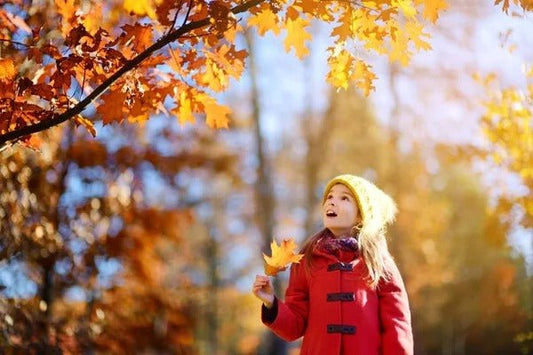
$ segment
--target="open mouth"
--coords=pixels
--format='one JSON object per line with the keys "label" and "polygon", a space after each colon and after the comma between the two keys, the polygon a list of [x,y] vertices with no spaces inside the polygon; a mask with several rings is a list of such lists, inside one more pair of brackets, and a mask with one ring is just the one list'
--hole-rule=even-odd
{"label": "open mouth", "polygon": [[331,211],[327,211],[326,214],[327,217],[336,217],[337,215],[335,212]]}

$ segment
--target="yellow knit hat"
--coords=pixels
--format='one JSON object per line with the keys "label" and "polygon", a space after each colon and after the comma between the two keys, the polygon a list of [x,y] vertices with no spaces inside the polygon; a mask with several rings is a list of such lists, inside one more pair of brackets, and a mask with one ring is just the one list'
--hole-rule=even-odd
{"label": "yellow knit hat", "polygon": [[386,225],[394,221],[397,210],[396,205],[392,198],[372,183],[363,178],[354,175],[344,174],[335,177],[326,185],[323,196],[323,204],[330,189],[336,184],[340,183],[349,188],[356,200],[362,219],[362,226],[360,233],[369,236],[376,235],[385,229]]}

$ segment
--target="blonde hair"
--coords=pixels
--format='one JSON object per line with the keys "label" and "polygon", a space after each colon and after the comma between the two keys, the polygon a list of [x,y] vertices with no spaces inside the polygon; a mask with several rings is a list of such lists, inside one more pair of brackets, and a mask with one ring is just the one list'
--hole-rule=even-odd
{"label": "blonde hair", "polygon": [[[397,208],[393,199],[375,185],[363,178],[354,175],[344,174],[336,177],[329,181],[324,191],[322,203],[325,203],[327,195],[332,187],[337,184],[342,184],[348,188],[354,196],[358,207],[361,218],[361,224],[352,230],[352,236],[357,238],[360,252],[367,269],[369,278],[368,283],[371,288],[376,288],[381,279],[387,280],[390,276],[387,272],[387,267],[388,259],[392,259],[387,246],[386,237],[386,229],[395,219]],[[323,233],[318,233],[310,239],[303,249],[310,268],[312,251]]]}

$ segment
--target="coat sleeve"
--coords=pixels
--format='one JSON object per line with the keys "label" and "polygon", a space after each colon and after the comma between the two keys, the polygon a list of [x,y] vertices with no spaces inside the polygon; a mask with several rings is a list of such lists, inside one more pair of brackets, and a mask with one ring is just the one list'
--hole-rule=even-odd
{"label": "coat sleeve", "polygon": [[278,309],[272,322],[267,322],[273,317],[262,317],[263,323],[269,327],[273,332],[282,338],[287,341],[293,341],[299,338],[304,334],[307,324],[309,305],[309,296],[307,279],[305,273],[304,266],[300,264],[292,264],[290,274],[289,283],[285,295],[285,301],[277,300],[274,308]]}
{"label": "coat sleeve", "polygon": [[395,262],[391,259],[387,263],[387,271],[390,276],[390,280],[382,280],[378,287],[380,321],[382,334],[382,343],[383,355],[401,354],[410,355],[414,354],[414,348],[411,321],[411,317],[407,295],[403,281]]}

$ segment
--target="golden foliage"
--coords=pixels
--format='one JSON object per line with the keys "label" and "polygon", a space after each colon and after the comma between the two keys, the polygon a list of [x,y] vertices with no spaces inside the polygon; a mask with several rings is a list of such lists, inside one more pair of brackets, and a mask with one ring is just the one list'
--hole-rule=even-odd
{"label": "golden foliage", "polygon": [[[326,81],[339,88],[346,88],[351,81],[367,96],[373,90],[376,77],[363,52],[372,52],[407,65],[415,51],[431,49],[424,27],[427,22],[435,22],[439,13],[447,6],[443,0],[386,0],[375,2],[292,0],[245,2],[234,0],[199,1],[117,0],[103,3],[95,0],[84,1],[82,6],[75,0],[54,0],[52,7],[36,2],[24,21],[9,12],[7,17],[14,19],[5,30],[8,39],[19,29],[29,50],[20,50],[15,46],[9,49],[10,58],[0,61],[1,98],[9,108],[13,102],[25,102],[28,94],[34,95],[34,107],[23,105],[16,110],[4,109],[0,124],[0,135],[14,133],[18,139],[26,135],[19,131],[47,120],[51,126],[59,124],[58,117],[76,105],[87,105],[84,99],[94,101],[104,123],[127,121],[142,123],[155,113],[169,111],[167,98],[173,102],[179,123],[192,122],[194,114],[204,114],[208,127],[223,128],[229,125],[229,109],[218,104],[214,94],[227,90],[231,79],[239,80],[244,70],[247,53],[237,48],[236,35],[250,28],[256,28],[261,36],[270,31],[276,35],[281,34],[285,51],[294,53],[300,60],[309,54],[308,43],[314,38],[309,30],[313,22],[320,21],[331,24],[331,42],[328,61],[330,68]],[[73,110],[69,118],[83,124],[94,134],[89,122],[93,117],[84,116],[84,120],[77,119]],[[50,14],[44,23],[39,15],[46,12]],[[23,73],[23,77],[16,79],[16,72]],[[150,93],[159,90],[157,99]],[[9,11],[17,12],[16,4]],[[41,23],[38,30],[35,23]]]}
{"label": "golden foliage", "polygon": [[289,264],[294,263],[299,263],[304,254],[295,254],[294,251],[297,247],[297,245],[291,237],[290,239],[284,239],[279,245],[274,241],[272,241],[271,246],[271,255],[270,257],[264,254],[263,254],[265,262],[265,273],[270,276],[274,276],[283,271],[287,268]]}
{"label": "golden foliage", "polygon": [[526,212],[523,221],[526,226],[533,226],[533,204],[527,195],[533,193],[533,76],[532,65],[528,65],[523,68],[525,76],[528,81],[526,88],[509,87],[503,88],[496,82],[495,75],[489,75],[483,78],[476,76],[477,80],[484,85],[490,97],[484,102],[485,112],[481,121],[482,131],[489,143],[487,155],[493,162],[518,175],[528,192],[524,198],[517,198],[515,202]]}

